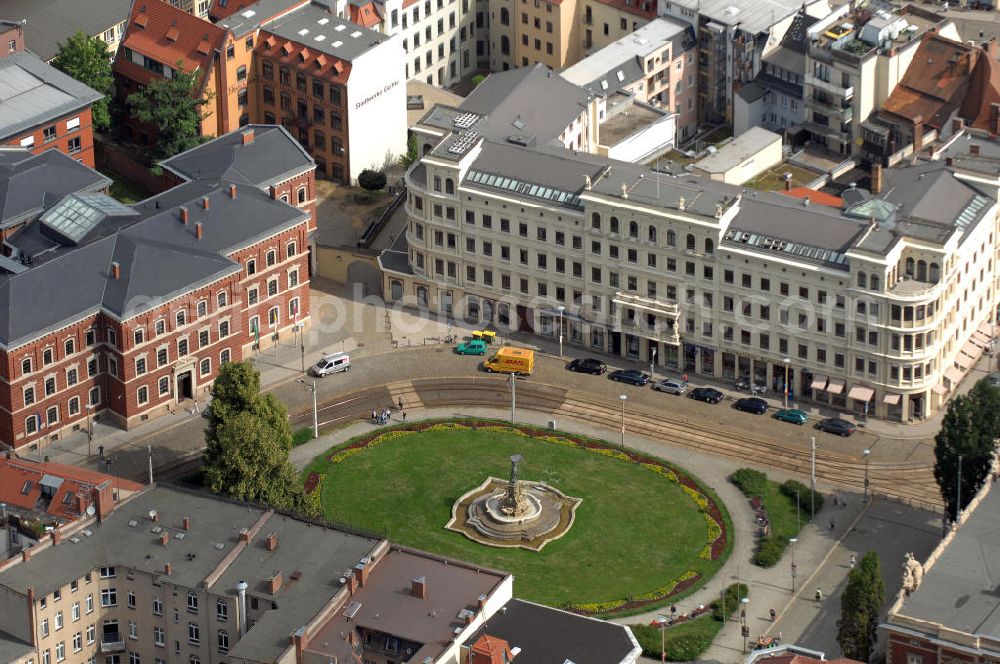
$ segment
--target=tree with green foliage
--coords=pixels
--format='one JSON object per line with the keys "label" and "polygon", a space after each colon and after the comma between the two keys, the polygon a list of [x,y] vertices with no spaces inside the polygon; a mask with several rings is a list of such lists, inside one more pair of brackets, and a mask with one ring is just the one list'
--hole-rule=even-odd
{"label": "tree with green foliage", "polygon": [[197,71],[186,73],[181,69],[183,63],[179,62],[174,66],[172,78],[156,77],[144,88],[127,96],[128,111],[132,118],[155,127],[157,131],[155,147],[151,157],[157,160],[166,159],[200,144],[208,138],[200,135],[201,122],[207,115],[205,108],[214,97],[214,93],[201,94],[202,74]]}
{"label": "tree with green foliage", "polygon": [[59,51],[51,65],[80,82],[85,84],[104,96],[93,104],[91,108],[93,126],[100,130],[106,130],[110,125],[109,99],[113,91],[113,78],[111,66],[111,55],[108,50],[106,42],[101,37],[90,37],[81,31],[77,31],[63,43],[58,43]]}
{"label": "tree with green foliage", "polygon": [[934,472],[945,506],[946,517],[954,521],[959,493],[959,457],[961,457],[961,504],[958,509],[964,509],[985,481],[991,467],[996,438],[1000,435],[1000,388],[994,386],[985,380],[981,380],[965,395],[959,395],[950,402],[943,418],[941,428],[935,438],[935,463]]}
{"label": "tree with green foliage", "polygon": [[881,573],[878,555],[874,552],[869,552],[860,560],[860,565],[849,573],[847,585],[841,597],[841,617],[838,623],[837,639],[844,657],[868,663],[877,638],[877,630],[883,605],[885,601],[885,588]]}
{"label": "tree with green foliage", "polygon": [[358,175],[358,184],[364,189],[371,191],[379,191],[385,188],[387,181],[387,177],[384,171],[380,171],[373,169],[365,169]]}
{"label": "tree with green foliage", "polygon": [[418,145],[416,135],[411,131],[408,136],[407,145],[407,152],[400,157],[400,163],[406,168],[408,168],[419,159],[418,151]]}
{"label": "tree with green foliage", "polygon": [[292,436],[285,406],[272,394],[260,392],[260,374],[249,362],[223,364],[213,387],[213,401],[210,408],[208,425],[205,432],[206,444],[203,473],[205,485],[214,492],[228,495],[239,500],[262,503],[273,507],[293,510],[311,516],[318,516],[320,512],[317,497],[307,497],[289,460]]}

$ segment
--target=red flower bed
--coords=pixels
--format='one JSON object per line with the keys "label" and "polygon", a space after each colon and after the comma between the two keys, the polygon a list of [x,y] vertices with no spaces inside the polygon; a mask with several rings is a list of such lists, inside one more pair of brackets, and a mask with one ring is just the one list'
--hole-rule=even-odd
{"label": "red flower bed", "polygon": [[311,494],[316,488],[320,481],[320,473],[313,471],[315,472],[310,472],[304,485],[304,493],[307,495]]}

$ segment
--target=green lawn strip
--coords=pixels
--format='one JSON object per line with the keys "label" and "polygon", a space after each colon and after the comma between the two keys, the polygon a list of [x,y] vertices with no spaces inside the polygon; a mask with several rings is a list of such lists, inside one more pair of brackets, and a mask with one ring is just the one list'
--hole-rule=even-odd
{"label": "green lawn strip", "polygon": [[[760,498],[767,513],[771,529],[770,536],[760,537],[753,562],[761,567],[772,567],[778,563],[789,544],[789,539],[797,537],[801,527],[810,521],[811,508],[810,499],[810,488],[792,479],[783,483],[767,479],[766,473],[750,469],[744,468],[737,470],[729,478],[749,499]],[[823,496],[817,492],[815,498],[817,511],[821,510],[823,503]],[[798,490],[798,515],[796,507],[796,490]]]}
{"label": "green lawn strip", "polygon": [[[655,625],[635,624],[630,626],[646,657],[661,657],[661,647],[667,661],[684,662],[698,660],[712,644],[724,625],[721,603],[716,599],[711,605],[712,611],[686,622],[664,628],[661,636],[661,629]],[[739,608],[739,598],[747,596],[747,585],[732,584],[726,591],[725,619],[731,617]]]}
{"label": "green lawn strip", "polygon": [[292,433],[292,446],[293,448],[306,443],[313,439],[313,429],[306,427],[308,428],[301,428]]}
{"label": "green lawn strip", "polygon": [[106,172],[102,173],[113,180],[110,190],[110,195],[114,198],[126,204],[133,204],[149,197],[149,194],[137,185],[130,181],[125,179],[115,173]]}
{"label": "green lawn strip", "polygon": [[[314,472],[324,477],[321,498],[327,518],[384,534],[396,542],[514,573],[520,597],[553,605],[596,603],[629,598],[666,586],[691,570],[701,575],[694,588],[712,576],[728,555],[733,532],[721,500],[703,488],[721,508],[729,540],[725,551],[715,560],[700,558],[708,530],[704,517],[678,484],[635,463],[622,461],[579,448],[507,433],[478,430],[437,430],[409,434],[368,448],[336,464],[328,460],[334,452],[350,446],[352,441],[319,455],[304,471],[304,479]],[[522,479],[545,481],[570,495],[583,498],[571,531],[539,552],[481,545],[445,528],[455,500],[490,476],[506,478],[514,452],[526,456],[520,467]]]}

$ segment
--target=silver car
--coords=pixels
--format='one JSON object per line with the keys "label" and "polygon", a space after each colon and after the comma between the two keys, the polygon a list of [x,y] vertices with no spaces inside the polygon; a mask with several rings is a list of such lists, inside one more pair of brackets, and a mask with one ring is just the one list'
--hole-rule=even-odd
{"label": "silver car", "polygon": [[676,395],[681,395],[685,394],[688,388],[687,384],[676,379],[664,379],[653,384],[653,388],[654,390]]}

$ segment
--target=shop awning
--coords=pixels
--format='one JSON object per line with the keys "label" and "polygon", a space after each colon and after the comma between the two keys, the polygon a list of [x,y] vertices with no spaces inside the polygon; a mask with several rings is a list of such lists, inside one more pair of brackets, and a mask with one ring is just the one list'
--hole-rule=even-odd
{"label": "shop awning", "polygon": [[983,322],[977,329],[977,331],[987,338],[991,338],[994,331],[989,323]]}
{"label": "shop awning", "polygon": [[955,356],[954,360],[963,370],[967,370],[975,364],[975,360],[967,355],[960,353]]}
{"label": "shop awning", "polygon": [[814,390],[825,390],[828,382],[828,377],[824,375],[814,375],[811,383],[810,388]]}
{"label": "shop awning", "polygon": [[888,393],[884,396],[883,401],[884,403],[893,406],[898,405],[901,401],[902,395],[895,393]]}
{"label": "shop awning", "polygon": [[850,388],[848,395],[848,398],[866,402],[870,401],[874,394],[874,389],[861,385],[855,385]]}
{"label": "shop awning", "polygon": [[827,391],[832,394],[837,395],[842,393],[845,387],[845,381],[837,379],[831,379],[827,387]]}
{"label": "shop awning", "polygon": [[951,381],[953,385],[957,384],[962,378],[964,374],[961,370],[954,366],[949,366],[944,373],[944,377]]}
{"label": "shop awning", "polygon": [[978,358],[982,353],[982,348],[971,341],[968,341],[961,349],[961,353],[963,353],[974,359]]}
{"label": "shop awning", "polygon": [[948,389],[942,384],[938,384],[932,388],[932,392],[941,396],[944,396],[948,394]]}

